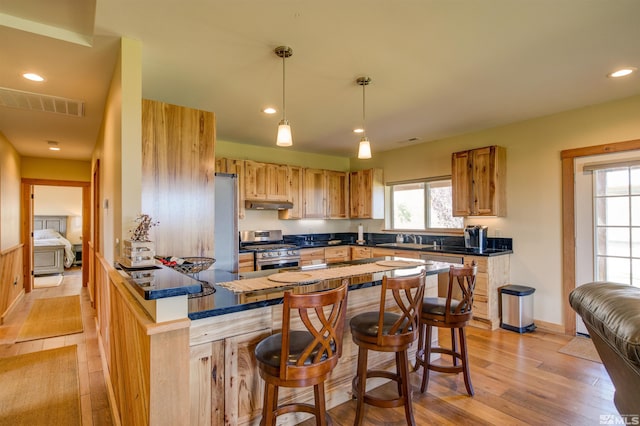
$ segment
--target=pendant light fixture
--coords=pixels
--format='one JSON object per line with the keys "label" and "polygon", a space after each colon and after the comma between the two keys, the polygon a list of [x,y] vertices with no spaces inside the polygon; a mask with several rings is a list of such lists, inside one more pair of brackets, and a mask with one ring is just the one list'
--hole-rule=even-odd
{"label": "pendant light fixture", "polygon": [[285,59],[292,56],[293,52],[291,48],[287,46],[279,46],[274,51],[278,57],[282,58],[283,68],[283,98],[282,107],[283,115],[282,119],[279,123],[276,142],[277,146],[287,147],[292,145],[292,137],[291,128],[289,122],[286,118],[285,89]]}
{"label": "pendant light fixture", "polygon": [[362,127],[363,129],[362,136],[359,143],[358,156],[359,159],[370,159],[372,155],[371,154],[371,149],[369,140],[366,135],[365,116],[365,87],[371,83],[371,78],[364,76],[365,77],[360,77],[356,80],[357,84],[362,86],[363,90],[363,109],[362,107],[363,114]]}

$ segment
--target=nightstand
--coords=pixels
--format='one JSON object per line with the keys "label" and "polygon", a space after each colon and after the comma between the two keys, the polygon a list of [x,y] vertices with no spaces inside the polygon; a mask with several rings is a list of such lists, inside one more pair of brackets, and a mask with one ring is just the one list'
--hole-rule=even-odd
{"label": "nightstand", "polygon": [[75,254],[75,259],[73,263],[73,266],[77,266],[82,265],[82,245],[81,243],[79,244],[73,244],[72,248]]}

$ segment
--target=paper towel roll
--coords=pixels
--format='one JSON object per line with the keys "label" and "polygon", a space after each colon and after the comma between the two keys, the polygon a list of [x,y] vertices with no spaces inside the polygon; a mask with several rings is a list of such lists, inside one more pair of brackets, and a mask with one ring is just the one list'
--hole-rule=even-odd
{"label": "paper towel roll", "polygon": [[363,234],[363,225],[359,224],[361,225],[358,225],[358,241],[364,241]]}

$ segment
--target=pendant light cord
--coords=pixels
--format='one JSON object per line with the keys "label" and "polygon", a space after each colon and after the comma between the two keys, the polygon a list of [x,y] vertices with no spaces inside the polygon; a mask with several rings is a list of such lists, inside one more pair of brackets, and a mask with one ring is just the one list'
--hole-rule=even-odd
{"label": "pendant light cord", "polygon": [[285,65],[285,59],[286,55],[284,55],[282,56],[283,64],[283,120],[286,119],[286,108],[285,97],[286,99],[285,93],[286,89],[285,82],[285,72],[286,74]]}
{"label": "pendant light cord", "polygon": [[365,104],[366,106],[365,99],[365,88],[366,84],[364,84],[362,85],[363,89],[363,136],[366,137],[366,133],[365,116]]}

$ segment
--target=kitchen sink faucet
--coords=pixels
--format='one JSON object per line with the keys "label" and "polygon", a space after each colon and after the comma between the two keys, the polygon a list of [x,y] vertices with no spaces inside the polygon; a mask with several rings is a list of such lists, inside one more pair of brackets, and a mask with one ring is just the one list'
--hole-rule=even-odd
{"label": "kitchen sink faucet", "polygon": [[412,234],[408,236],[410,237],[408,238],[412,239],[414,244],[422,244],[422,237],[418,235]]}

